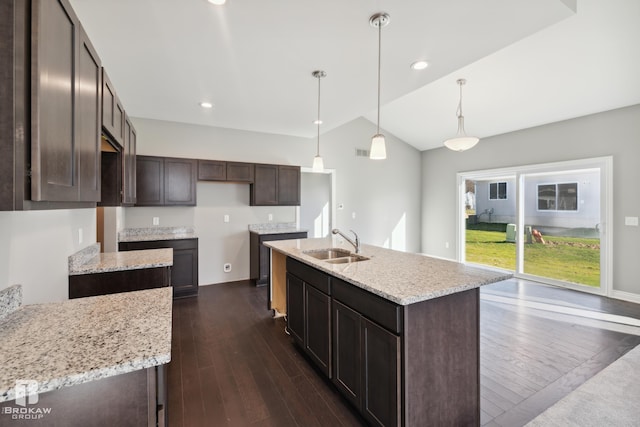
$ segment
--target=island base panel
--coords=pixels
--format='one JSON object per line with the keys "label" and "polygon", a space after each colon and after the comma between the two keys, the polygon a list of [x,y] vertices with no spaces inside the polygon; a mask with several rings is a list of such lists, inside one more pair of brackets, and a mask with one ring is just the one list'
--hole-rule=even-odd
{"label": "island base panel", "polygon": [[276,251],[271,250],[271,264],[270,289],[270,304],[268,308],[274,310],[276,316],[281,315],[286,315],[287,311],[286,302],[286,255]]}
{"label": "island base panel", "polygon": [[410,426],[427,425],[480,426],[479,351],[479,289],[474,289],[405,306],[404,375],[405,425]]}

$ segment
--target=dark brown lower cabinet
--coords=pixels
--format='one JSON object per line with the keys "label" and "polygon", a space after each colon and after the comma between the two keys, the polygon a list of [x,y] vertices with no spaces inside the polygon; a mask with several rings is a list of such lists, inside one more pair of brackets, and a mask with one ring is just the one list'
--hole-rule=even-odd
{"label": "dark brown lower cabinet", "polygon": [[270,283],[270,267],[271,263],[270,256],[270,249],[262,244],[263,242],[270,241],[297,239],[303,239],[307,238],[307,231],[284,233],[261,234],[254,232],[250,232],[250,278],[256,281],[256,286],[266,285]]}
{"label": "dark brown lower cabinet", "polygon": [[[347,400],[357,409],[371,426],[480,426],[479,349],[479,290],[474,289],[402,306],[335,277],[326,274],[294,259],[287,258],[287,323],[292,336]],[[328,372],[317,355],[325,355],[327,348],[331,361]],[[331,306],[331,314],[328,320],[324,317],[325,303]],[[326,336],[327,327],[331,332]]]}
{"label": "dark brown lower cabinet", "polygon": [[69,298],[71,299],[91,296],[111,294],[116,293],[149,289],[167,286],[171,285],[171,271],[170,267],[157,267],[140,269],[69,276]]}
{"label": "dark brown lower cabinet", "polygon": [[[39,394],[37,401],[29,404],[28,408],[33,417],[19,419],[20,414],[25,414],[25,407],[16,405],[14,401],[0,403],[0,425],[87,427],[96,426],[166,426],[168,421],[166,369],[166,364],[139,370]],[[14,413],[16,418],[12,419]]]}
{"label": "dark brown lower cabinet", "polygon": [[198,292],[198,238],[191,238],[187,239],[162,240],[127,242],[119,242],[119,251],[167,248],[173,248],[173,265],[171,269],[171,284],[174,298],[197,296]]}
{"label": "dark brown lower cabinet", "polygon": [[[327,377],[331,377],[331,296],[324,292],[328,290],[328,276],[323,273],[292,260],[287,263],[294,262],[302,266],[301,270],[308,269],[312,272],[305,281],[290,273],[287,273],[287,327],[296,342]],[[318,283],[322,290],[314,285]]]}
{"label": "dark brown lower cabinet", "polygon": [[400,348],[400,338],[338,301],[333,300],[333,313],[334,327],[333,382],[341,393],[358,409],[371,425],[388,426],[400,425]]}

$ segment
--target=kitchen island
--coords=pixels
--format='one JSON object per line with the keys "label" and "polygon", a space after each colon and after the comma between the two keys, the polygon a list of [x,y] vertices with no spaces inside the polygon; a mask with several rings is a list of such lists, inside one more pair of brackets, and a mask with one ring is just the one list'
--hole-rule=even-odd
{"label": "kitchen island", "polygon": [[[164,423],[166,415],[166,395],[165,368],[171,357],[172,296],[170,287],[75,299],[62,302],[22,306],[12,297],[11,311],[0,321],[0,403],[0,425],[70,425],[155,425]],[[22,390],[37,394],[30,397],[15,396]],[[17,294],[13,286],[7,291]]]}
{"label": "kitchen island", "polygon": [[[294,340],[317,367],[356,408],[370,424],[387,426],[480,425],[479,348],[479,286],[510,278],[511,274],[479,269],[455,262],[367,245],[363,245],[359,257],[353,257],[353,247],[335,238],[265,242],[272,250],[272,305],[278,314],[287,314],[287,327]],[[341,249],[346,252],[330,255],[325,249]]]}

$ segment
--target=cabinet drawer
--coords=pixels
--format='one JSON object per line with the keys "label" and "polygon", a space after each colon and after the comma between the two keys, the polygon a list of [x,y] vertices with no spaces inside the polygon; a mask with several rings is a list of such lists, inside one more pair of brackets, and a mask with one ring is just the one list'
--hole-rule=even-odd
{"label": "cabinet drawer", "polygon": [[119,242],[119,250],[143,250],[148,249],[171,248],[178,250],[181,249],[198,249],[198,238],[191,238],[189,239],[161,240],[129,242]]}
{"label": "cabinet drawer", "polygon": [[331,285],[333,298],[339,301],[396,334],[402,333],[403,327],[402,306],[395,304],[380,297],[339,279],[331,277]]}
{"label": "cabinet drawer", "polygon": [[298,277],[308,284],[329,295],[331,294],[330,287],[330,280],[327,274],[289,257],[287,257],[286,267],[288,272]]}

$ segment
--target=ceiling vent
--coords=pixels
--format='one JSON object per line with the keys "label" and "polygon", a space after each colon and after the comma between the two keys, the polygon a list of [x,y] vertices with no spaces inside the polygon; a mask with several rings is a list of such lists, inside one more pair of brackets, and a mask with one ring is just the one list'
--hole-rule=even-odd
{"label": "ceiling vent", "polygon": [[366,149],[355,148],[355,153],[356,157],[364,157],[368,158],[370,154],[370,151]]}

